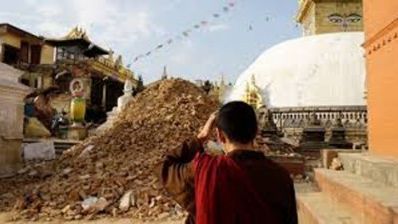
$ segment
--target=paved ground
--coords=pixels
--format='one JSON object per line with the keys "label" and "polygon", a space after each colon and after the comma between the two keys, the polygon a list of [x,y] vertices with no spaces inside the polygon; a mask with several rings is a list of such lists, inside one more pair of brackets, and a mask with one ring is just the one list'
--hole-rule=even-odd
{"label": "paved ground", "polygon": [[[110,224],[108,223],[115,224],[139,224],[144,222],[125,218],[114,219],[112,218],[104,218],[106,219],[102,219],[91,221],[73,221],[67,222],[65,223],[70,224]],[[1,224],[5,223],[14,224],[25,224],[29,223],[40,224],[57,224],[64,223],[66,222],[65,221],[60,220],[56,220],[48,222],[44,221],[31,222],[25,221],[20,221],[14,222],[10,221],[10,214],[8,213],[0,213],[0,222]],[[184,224],[183,220],[179,220],[181,221],[174,221],[154,222],[147,222],[145,223],[156,224]]]}

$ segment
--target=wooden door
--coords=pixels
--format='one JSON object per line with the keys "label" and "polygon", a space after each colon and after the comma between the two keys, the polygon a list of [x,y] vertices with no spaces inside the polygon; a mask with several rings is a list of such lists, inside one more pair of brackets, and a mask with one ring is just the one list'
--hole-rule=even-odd
{"label": "wooden door", "polygon": [[25,63],[29,63],[29,44],[26,42],[21,42],[20,58],[21,62]]}
{"label": "wooden door", "polygon": [[38,65],[36,64],[40,64],[41,56],[41,48],[43,48],[39,45],[32,45],[31,48],[31,64]]}

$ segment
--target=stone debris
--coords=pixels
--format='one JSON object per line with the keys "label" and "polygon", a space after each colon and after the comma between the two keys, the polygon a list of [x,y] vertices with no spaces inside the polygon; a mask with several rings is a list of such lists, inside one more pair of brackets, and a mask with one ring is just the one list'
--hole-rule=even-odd
{"label": "stone debris", "polygon": [[[87,211],[95,205],[93,204],[96,204],[98,200],[99,199],[95,197],[91,197],[91,196],[87,198],[81,203],[81,205],[83,209],[83,211]],[[66,205],[67,210],[71,209],[69,204],[67,207]],[[65,213],[65,211],[62,212]]]}
{"label": "stone debris", "polygon": [[113,125],[107,132],[92,137],[66,151],[59,159],[52,162],[48,162],[39,169],[33,166],[20,171],[20,176],[5,180],[0,182],[0,207],[0,211],[9,211],[13,208],[17,217],[29,220],[60,218],[67,220],[92,219],[107,216],[125,216],[148,221],[170,218],[180,218],[184,216],[182,209],[167,194],[158,182],[154,171],[166,151],[178,146],[181,142],[196,133],[205,122],[210,114],[219,107],[217,100],[210,98],[199,88],[192,83],[179,79],[170,79],[154,83],[134,98],[118,116]]}
{"label": "stone debris", "polygon": [[80,154],[78,157],[80,158],[84,158],[85,157],[93,150],[94,146],[95,145],[90,145],[85,148],[84,149]]}
{"label": "stone debris", "polygon": [[297,157],[301,157],[301,155],[297,153],[296,154],[297,148],[297,147],[289,142],[284,141],[284,139],[277,136],[265,137],[258,135],[256,139],[256,143],[255,147],[265,153],[266,155],[271,156],[278,156]]}
{"label": "stone debris", "polygon": [[122,197],[120,200],[119,209],[122,211],[126,211],[131,207],[129,206],[134,206],[133,202],[132,204],[133,191],[129,190],[131,191],[126,192]]}

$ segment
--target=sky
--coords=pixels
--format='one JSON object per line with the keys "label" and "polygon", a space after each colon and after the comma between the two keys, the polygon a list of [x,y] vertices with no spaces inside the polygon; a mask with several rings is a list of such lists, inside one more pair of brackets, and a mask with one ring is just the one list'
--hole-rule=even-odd
{"label": "sky", "polygon": [[[161,77],[165,65],[169,74],[174,77],[180,77],[190,80],[206,80],[219,81],[222,74],[227,82],[234,83],[238,76],[265,50],[285,40],[301,36],[301,30],[296,24],[294,18],[297,11],[297,1],[293,0],[156,0],[15,0],[12,1],[3,1],[0,10],[0,23],[10,23],[34,34],[49,37],[61,37],[66,35],[70,29],[77,25],[85,29],[93,42],[107,49],[111,49],[117,54],[122,54],[124,65],[129,65],[136,75],[141,75],[146,83],[154,81]],[[177,39],[171,44],[136,62],[132,63],[136,56],[145,53],[170,39],[180,35],[183,31],[204,20],[211,21],[201,29],[196,30],[187,37]],[[221,13],[224,6],[231,2],[237,3],[228,13]],[[220,12],[220,17],[216,20],[212,15]]]}

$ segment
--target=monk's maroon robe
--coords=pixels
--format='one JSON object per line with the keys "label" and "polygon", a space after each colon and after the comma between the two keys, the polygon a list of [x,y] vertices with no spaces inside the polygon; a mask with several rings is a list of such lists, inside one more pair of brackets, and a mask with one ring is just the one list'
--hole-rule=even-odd
{"label": "monk's maroon robe", "polygon": [[207,224],[262,223],[289,223],[293,224],[297,223],[296,203],[293,185],[288,173],[280,166],[265,157],[263,153],[250,150],[236,150],[224,156],[210,156],[204,153],[203,148],[194,140],[189,142],[185,142],[182,147],[167,155],[163,164],[160,177],[165,187],[180,204],[190,212],[187,223]]}

